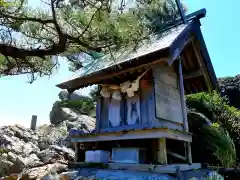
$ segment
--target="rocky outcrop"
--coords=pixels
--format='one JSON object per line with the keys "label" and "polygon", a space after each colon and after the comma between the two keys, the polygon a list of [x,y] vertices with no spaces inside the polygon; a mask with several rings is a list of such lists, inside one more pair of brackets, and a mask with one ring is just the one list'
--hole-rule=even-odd
{"label": "rocky outcrop", "polygon": [[[95,111],[95,106],[93,101],[90,97],[84,96],[82,96],[77,93],[67,94],[69,93],[65,91],[61,91],[59,94],[59,101],[56,101],[53,105],[52,109],[50,113],[50,120],[51,124],[57,125],[63,122],[79,122],[82,124],[83,119],[85,121],[87,117],[89,119],[86,121],[91,123],[87,123],[91,126],[84,128],[91,130],[95,125],[95,119],[92,117],[95,117],[96,112]],[[70,123],[68,124],[73,124],[71,123]]]}
{"label": "rocky outcrop", "polygon": [[[66,167],[67,161],[73,161],[75,154],[70,145],[68,139],[68,131],[73,128],[86,132],[90,132],[95,129],[95,118],[84,115],[70,108],[60,106],[59,103],[55,103],[52,111],[50,114],[52,125],[44,125],[39,127],[34,131],[30,130],[18,125],[10,126],[5,126],[0,128],[0,177],[12,174],[25,177],[29,177],[31,179],[39,178],[39,176],[43,177],[53,171],[58,173],[63,171]],[[71,95],[73,96],[71,98],[79,99],[80,97]],[[60,99],[65,97],[64,94],[60,95]]]}
{"label": "rocky outcrop", "polygon": [[[22,174],[28,175],[32,177],[35,176],[34,173],[38,175],[40,174],[44,174],[43,169],[47,170],[48,173],[49,169],[51,172],[51,167],[57,168],[57,171],[61,170],[67,167],[66,165],[68,160],[73,161],[75,155],[73,150],[67,147],[57,143],[58,141],[58,137],[64,137],[61,128],[64,128],[50,126],[41,127],[35,132],[30,129],[27,129],[18,125],[12,126],[5,126],[0,129],[0,177],[12,174],[24,175]],[[51,133],[50,133],[46,130],[51,130]],[[64,135],[67,137],[67,134]],[[45,146],[42,145],[45,144]]]}
{"label": "rocky outcrop", "polygon": [[221,95],[225,96],[229,99],[229,103],[230,105],[235,107],[239,109],[240,109],[240,75],[238,75],[234,77],[228,77],[220,78],[218,79],[219,83],[220,91],[221,91]]}
{"label": "rocky outcrop", "polygon": [[84,115],[70,108],[64,107],[62,107],[60,102],[58,102],[58,101],[54,103],[52,110],[50,114],[50,119],[52,124],[57,125],[63,122],[67,123],[68,129],[71,128],[78,126],[77,128],[79,129],[90,131],[95,128],[95,118],[90,117],[86,115]]}

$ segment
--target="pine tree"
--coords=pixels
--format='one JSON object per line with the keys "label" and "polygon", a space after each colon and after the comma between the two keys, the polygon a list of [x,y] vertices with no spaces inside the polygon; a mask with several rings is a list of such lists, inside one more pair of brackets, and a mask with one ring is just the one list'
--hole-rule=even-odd
{"label": "pine tree", "polygon": [[33,8],[28,5],[27,0],[0,0],[0,76],[26,74],[31,74],[31,82],[40,77],[46,75],[50,75],[58,68],[60,57],[66,57],[70,63],[72,71],[83,67],[80,61],[73,58],[76,54],[87,55],[94,57],[116,51],[121,47],[130,46],[134,46],[154,32],[159,31],[164,27],[164,23],[178,16],[177,9],[174,0],[116,0],[46,0],[43,8]]}

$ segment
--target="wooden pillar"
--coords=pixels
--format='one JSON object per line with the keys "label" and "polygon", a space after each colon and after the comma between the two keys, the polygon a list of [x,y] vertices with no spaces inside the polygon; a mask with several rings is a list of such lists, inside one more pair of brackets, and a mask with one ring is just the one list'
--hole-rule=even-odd
{"label": "wooden pillar", "polygon": [[78,143],[74,143],[75,157],[75,162],[78,162],[79,152],[79,148]]}
{"label": "wooden pillar", "polygon": [[158,149],[157,153],[158,163],[163,164],[161,165],[166,165],[167,163],[167,154],[166,143],[166,139],[164,138],[160,138],[157,143],[158,145]]}
{"label": "wooden pillar", "polygon": [[101,123],[100,125],[101,121],[101,110],[102,102],[103,102],[101,97],[99,97],[96,103],[97,103],[96,106],[96,133],[100,133],[100,129]]}
{"label": "wooden pillar", "polygon": [[36,115],[32,115],[31,123],[30,127],[32,130],[36,130],[37,120],[37,116]]}
{"label": "wooden pillar", "polygon": [[[183,120],[184,130],[187,132],[189,132],[188,120],[187,116],[187,112],[185,99],[184,84],[183,80],[182,65],[180,57],[179,56],[178,65],[179,81],[180,94],[182,110]],[[188,142],[185,143],[185,148],[187,157],[189,164],[192,164],[192,159],[191,148],[191,144]]]}

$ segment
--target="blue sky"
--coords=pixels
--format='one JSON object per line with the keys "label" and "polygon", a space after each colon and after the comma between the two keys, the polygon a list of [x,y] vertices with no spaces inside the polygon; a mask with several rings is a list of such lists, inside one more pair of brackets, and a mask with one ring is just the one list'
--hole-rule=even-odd
{"label": "blue sky", "polygon": [[[38,124],[49,123],[49,113],[52,107],[52,105],[58,98],[58,94],[61,90],[54,86],[58,83],[68,79],[72,74],[68,70],[66,62],[62,61],[60,69],[58,73],[50,78],[46,77],[40,79],[32,84],[28,84],[25,76],[6,77],[0,78],[0,125],[16,124],[20,124],[28,127],[30,124],[31,115],[35,113],[38,117]],[[240,5],[240,1],[234,0],[230,4],[225,1],[209,0],[185,0],[189,10],[189,13],[203,8],[207,8],[207,17],[202,20],[202,29],[203,33],[215,71],[218,77],[229,76],[234,76],[240,73],[240,62],[238,59],[238,52],[240,52],[240,47],[238,42],[240,42],[240,23],[237,15]],[[32,4],[36,4],[40,1],[28,0]],[[88,90],[84,90],[84,94],[88,93]]]}

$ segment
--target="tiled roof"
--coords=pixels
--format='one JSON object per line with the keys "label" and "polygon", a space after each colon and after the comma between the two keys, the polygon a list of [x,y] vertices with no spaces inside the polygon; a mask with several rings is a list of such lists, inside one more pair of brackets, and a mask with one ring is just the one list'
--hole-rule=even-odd
{"label": "tiled roof", "polygon": [[105,55],[98,59],[92,61],[86,65],[76,73],[69,80],[86,76],[91,74],[92,73],[100,71],[105,69],[106,68],[113,67],[113,68],[122,63],[125,62],[129,61],[131,64],[131,60],[135,60],[140,57],[166,48],[170,47],[171,45],[174,41],[183,31],[187,26],[188,25],[183,24],[178,26],[164,32],[160,34],[151,35],[149,39],[142,42],[133,50],[134,48],[133,47],[123,48],[114,54],[111,54]]}

